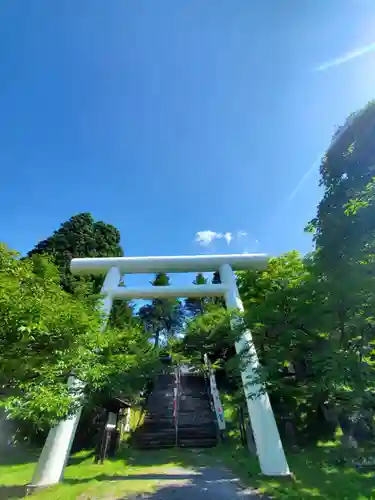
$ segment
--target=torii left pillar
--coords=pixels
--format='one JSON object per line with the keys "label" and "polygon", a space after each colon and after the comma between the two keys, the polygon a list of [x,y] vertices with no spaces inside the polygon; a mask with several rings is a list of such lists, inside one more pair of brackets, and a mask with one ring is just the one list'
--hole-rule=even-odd
{"label": "torii left pillar", "polygon": [[[82,406],[76,414],[62,421],[50,430],[41,454],[30,485],[30,489],[50,486],[59,482],[62,478],[65,466],[69,456],[74,439],[75,434],[82,411]],[[101,291],[103,298],[101,306],[101,310],[103,314],[103,322],[101,330],[105,329],[107,321],[111,311],[113,300],[111,294],[107,292],[115,288],[120,284],[121,274],[117,267],[112,267],[107,274]],[[83,387],[83,383],[71,376],[67,384],[71,387]]]}

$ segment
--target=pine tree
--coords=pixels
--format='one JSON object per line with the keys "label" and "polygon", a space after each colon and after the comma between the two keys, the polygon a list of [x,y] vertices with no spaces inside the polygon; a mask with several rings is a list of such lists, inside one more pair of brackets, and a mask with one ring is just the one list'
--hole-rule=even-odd
{"label": "pine tree", "polygon": [[[192,297],[186,299],[184,306],[186,311],[189,316],[195,316],[203,313],[205,309],[205,305],[207,304],[207,298],[203,297]],[[207,284],[207,279],[202,273],[198,273],[192,284],[199,285],[203,285]]]}
{"label": "pine tree", "polygon": [[[74,292],[77,281],[72,275],[70,271],[70,262],[72,258],[83,257],[117,257],[123,255],[123,251],[120,245],[120,232],[113,226],[100,221],[95,222],[90,213],[80,213],[72,217],[61,225],[59,229],[54,232],[53,235],[38,243],[32,250],[28,252],[28,256],[30,257],[36,254],[45,254],[51,256],[58,267],[60,272],[61,285],[64,290],[70,293]],[[103,281],[103,277],[91,277],[87,279],[93,284],[93,291],[97,293],[100,289]]]}
{"label": "pine tree", "polygon": [[[211,298],[211,302],[218,306],[225,307],[225,302],[223,298],[221,297],[216,297],[212,299]],[[221,284],[220,272],[218,270],[213,273],[212,282],[212,284]]]}
{"label": "pine tree", "polygon": [[[175,336],[182,324],[183,318],[183,311],[181,303],[178,299],[154,299],[151,303],[144,306],[138,311],[138,316],[145,327],[146,331],[150,332],[153,338],[155,347],[159,347],[161,336],[164,339]],[[170,282],[169,277],[164,273],[158,273],[155,278],[151,283],[154,286],[169,286]]]}

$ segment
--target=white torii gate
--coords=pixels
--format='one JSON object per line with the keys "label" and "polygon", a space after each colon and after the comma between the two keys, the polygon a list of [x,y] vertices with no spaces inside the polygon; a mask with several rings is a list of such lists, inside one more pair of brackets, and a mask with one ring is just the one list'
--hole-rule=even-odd
{"label": "white torii gate", "polygon": [[[71,261],[71,272],[76,275],[95,274],[106,274],[102,290],[103,297],[102,308],[104,314],[108,319],[114,299],[143,299],[183,297],[224,296],[227,309],[243,311],[243,306],[232,270],[243,270],[252,268],[261,269],[267,265],[268,257],[264,254],[231,254],[229,255],[209,255],[154,257],[77,258]],[[260,365],[250,331],[247,329],[235,345],[237,353],[241,353],[246,349],[250,354],[250,360],[242,369],[241,375],[262,474],[272,476],[284,476],[290,473],[268,395],[259,384],[250,384],[255,370]],[[30,487],[41,487],[58,483],[61,479],[71,448],[81,412],[80,410],[77,414],[61,422],[50,430],[40,457]],[[119,287],[122,275],[140,273],[213,272],[220,271],[221,284],[190,285],[184,286],[165,286],[134,288]],[[255,399],[253,394],[259,394]]]}

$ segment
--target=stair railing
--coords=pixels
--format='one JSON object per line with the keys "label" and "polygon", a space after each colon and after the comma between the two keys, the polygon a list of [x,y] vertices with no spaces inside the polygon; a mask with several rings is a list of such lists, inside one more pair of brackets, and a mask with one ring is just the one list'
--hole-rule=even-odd
{"label": "stair railing", "polygon": [[174,413],[175,433],[175,446],[178,446],[178,438],[179,410],[180,388],[180,368],[178,365],[175,370],[175,379],[174,396],[174,400],[173,404],[174,408]]}
{"label": "stair railing", "polygon": [[139,427],[141,420],[146,410],[147,405],[149,400],[149,398],[154,388],[155,378],[155,376],[148,385],[144,391],[144,393],[141,404],[140,412],[138,418],[138,420],[135,426],[135,430]]}
{"label": "stair railing", "polygon": [[203,373],[205,388],[206,393],[208,397],[211,411],[215,413],[215,409],[212,395],[210,385],[208,373],[209,372],[205,371]]}
{"label": "stair railing", "polygon": [[223,434],[226,427],[223,409],[220,398],[219,392],[217,388],[216,382],[216,378],[210,362],[208,358],[207,354],[204,354],[204,359],[208,374],[209,379],[209,387],[211,396],[213,403],[214,409],[216,414],[216,418],[220,433]]}

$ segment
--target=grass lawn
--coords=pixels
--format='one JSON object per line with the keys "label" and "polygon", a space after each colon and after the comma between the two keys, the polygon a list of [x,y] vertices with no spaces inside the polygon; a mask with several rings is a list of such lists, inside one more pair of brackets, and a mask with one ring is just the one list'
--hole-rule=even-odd
{"label": "grass lawn", "polygon": [[294,479],[285,479],[269,478],[260,475],[257,460],[249,456],[246,450],[229,443],[220,446],[205,453],[210,457],[210,461],[220,461],[239,476],[244,484],[259,489],[259,491],[276,499],[284,500],[292,498],[304,500],[322,499],[320,500],[354,500],[375,499],[375,470],[365,472],[357,470],[353,467],[345,465],[339,465],[335,463],[340,453],[337,449],[336,442],[328,442],[307,450],[291,453],[287,456],[290,468],[294,475]]}
{"label": "grass lawn", "polygon": [[[93,458],[89,452],[81,452],[73,456],[65,470],[64,481],[59,485],[41,490],[27,498],[38,500],[60,500],[117,499],[127,495],[152,492],[156,490],[161,482],[165,483],[162,477],[163,471],[168,467],[178,467],[191,465],[193,456],[190,452],[176,449],[142,452],[128,449],[124,449],[115,460],[106,460],[103,465],[97,465],[93,463]],[[25,498],[26,486],[30,481],[36,464],[36,455],[30,454],[27,460],[24,453],[23,459],[9,459],[4,463],[6,457],[0,457],[0,499]]]}
{"label": "grass lawn", "polygon": [[[228,439],[226,443],[205,453],[214,461],[220,460],[230,469],[241,478],[243,483],[251,487],[256,488],[261,492],[278,500],[294,499],[309,500],[317,499],[324,500],[375,500],[375,470],[366,472],[357,470],[352,466],[344,465],[338,465],[338,459],[343,457],[343,452],[339,445],[342,432],[339,428],[334,441],[320,442],[315,446],[302,451],[294,452],[287,451],[287,457],[290,469],[294,476],[294,480],[288,479],[267,478],[261,475],[257,459],[250,456],[246,449],[239,445],[240,441],[237,412],[231,396],[227,394],[222,394],[225,418],[227,423]],[[375,450],[358,450],[360,454],[375,456]]]}
{"label": "grass lawn", "polygon": [[[360,472],[351,467],[335,464],[338,451],[334,443],[325,443],[316,448],[297,453],[288,453],[288,460],[296,480],[287,480],[268,478],[260,475],[257,461],[248,455],[245,449],[237,447],[230,442],[209,450],[202,450],[199,454],[186,450],[174,449],[139,452],[125,447],[115,460],[108,460],[102,465],[95,465],[90,452],[81,452],[72,457],[65,472],[64,481],[59,485],[39,491],[31,496],[32,499],[76,500],[103,499],[110,500],[122,498],[132,494],[152,492],[158,489],[167,480],[162,478],[168,467],[188,467],[223,464],[241,478],[243,483],[277,499],[326,500],[350,500],[375,499],[375,472]],[[0,500],[15,498],[24,498],[27,483],[31,480],[37,457],[32,454],[24,455],[18,460],[13,456],[4,463],[5,457],[0,457]]]}

